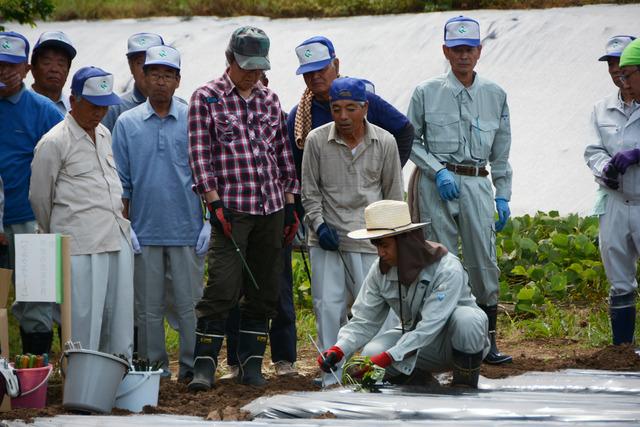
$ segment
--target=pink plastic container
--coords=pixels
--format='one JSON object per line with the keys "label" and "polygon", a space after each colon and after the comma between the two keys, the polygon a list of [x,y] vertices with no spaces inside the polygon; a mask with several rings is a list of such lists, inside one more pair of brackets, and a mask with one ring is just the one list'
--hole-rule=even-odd
{"label": "pink plastic container", "polygon": [[12,408],[44,408],[46,405],[48,380],[53,368],[52,364],[48,364],[48,366],[39,368],[17,369],[15,370],[19,380],[21,393],[19,397],[15,398],[11,398],[11,404]]}

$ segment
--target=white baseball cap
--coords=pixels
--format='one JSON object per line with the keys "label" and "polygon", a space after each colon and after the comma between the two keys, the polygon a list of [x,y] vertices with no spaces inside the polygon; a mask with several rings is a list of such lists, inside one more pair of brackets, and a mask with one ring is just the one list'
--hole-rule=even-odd
{"label": "white baseball cap", "polygon": [[607,43],[605,49],[605,54],[599,58],[599,61],[607,61],[609,57],[620,57],[625,47],[632,41],[636,39],[635,37],[627,35],[618,35],[610,38]]}
{"label": "white baseball cap", "polygon": [[474,19],[463,16],[459,16],[449,19],[446,23],[444,29],[444,44],[448,47],[453,47],[463,45],[475,47],[480,45],[480,32],[479,23]]}
{"label": "white baseball cap", "polygon": [[180,54],[175,48],[168,46],[153,46],[146,51],[145,67],[151,65],[162,65],[179,70],[181,65]]}
{"label": "white baseball cap", "polygon": [[28,62],[29,44],[27,39],[21,34],[14,32],[0,32],[0,62],[4,62],[16,64]]}
{"label": "white baseball cap", "polygon": [[65,33],[61,31],[49,31],[41,34],[33,49],[32,57],[33,59],[33,53],[35,53],[38,49],[48,47],[58,47],[62,49],[69,55],[70,59],[72,59],[76,56],[77,52],[73,45],[71,41]]}
{"label": "white baseball cap", "polygon": [[142,52],[146,52],[150,47],[164,45],[162,37],[157,34],[153,33],[138,33],[129,37],[128,41],[128,45],[127,56]]}
{"label": "white baseball cap", "polygon": [[113,91],[113,75],[97,67],[83,67],[76,72],[73,77],[71,86],[73,95],[80,95],[92,104],[99,106],[107,106],[120,104],[121,100]]}

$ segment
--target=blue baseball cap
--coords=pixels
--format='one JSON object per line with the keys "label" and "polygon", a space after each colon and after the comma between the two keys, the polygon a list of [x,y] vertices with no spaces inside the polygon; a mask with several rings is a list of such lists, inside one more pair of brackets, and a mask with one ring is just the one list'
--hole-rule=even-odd
{"label": "blue baseball cap", "polygon": [[0,82],[0,89],[6,87],[6,85],[4,83]]}
{"label": "blue baseball cap", "polygon": [[449,19],[444,26],[444,42],[445,46],[450,47],[460,46],[463,45],[475,47],[480,45],[480,30],[479,23],[474,19],[463,16],[460,16]]}
{"label": "blue baseball cap", "polygon": [[0,62],[4,62],[16,64],[28,62],[29,50],[30,49],[28,40],[21,34],[14,32],[0,32]]}
{"label": "blue baseball cap", "polygon": [[56,47],[61,49],[65,51],[68,55],[71,60],[75,59],[77,52],[73,45],[71,41],[65,33],[61,31],[49,31],[41,34],[35,45],[33,49],[32,58],[33,61],[33,54],[39,49],[49,47]]}
{"label": "blue baseball cap", "polygon": [[155,46],[150,48],[146,52],[146,57],[144,67],[152,65],[163,65],[180,71],[181,63],[180,54],[175,48],[168,46]]}
{"label": "blue baseball cap", "polygon": [[632,36],[626,35],[618,35],[610,38],[607,43],[605,49],[605,54],[598,59],[600,61],[607,61],[609,57],[620,57],[625,47],[632,41],[637,38]]}
{"label": "blue baseball cap", "polygon": [[295,51],[300,64],[296,72],[297,75],[320,70],[324,68],[336,57],[334,47],[331,41],[325,37],[321,36],[315,36],[306,40],[296,47]]}
{"label": "blue baseball cap", "polygon": [[97,67],[90,66],[79,69],[73,76],[71,88],[72,94],[76,96],[80,95],[85,99],[91,103],[98,106],[107,106],[121,104],[121,100],[113,91],[113,75]]}
{"label": "blue baseball cap", "polygon": [[333,81],[330,89],[329,96],[331,101],[346,100],[350,100],[360,102],[367,102],[366,92],[367,93],[365,84],[362,80],[355,78],[345,77],[343,78],[338,78]]}

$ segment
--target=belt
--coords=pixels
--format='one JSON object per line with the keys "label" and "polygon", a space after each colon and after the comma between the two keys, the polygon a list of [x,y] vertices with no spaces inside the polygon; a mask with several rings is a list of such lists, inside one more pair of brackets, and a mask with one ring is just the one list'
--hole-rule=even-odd
{"label": "belt", "polygon": [[485,166],[476,166],[456,164],[446,163],[445,164],[446,169],[460,175],[473,176],[479,176],[484,177],[488,176],[489,172],[487,170]]}

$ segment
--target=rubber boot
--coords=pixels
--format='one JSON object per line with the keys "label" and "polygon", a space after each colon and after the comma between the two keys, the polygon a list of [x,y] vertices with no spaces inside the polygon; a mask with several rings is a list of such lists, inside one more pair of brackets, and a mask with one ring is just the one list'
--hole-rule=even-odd
{"label": "rubber boot", "polygon": [[202,391],[207,391],[213,387],[215,380],[215,372],[218,364],[217,359],[224,337],[224,328],[225,324],[224,320],[214,320],[198,319],[196,331],[196,341],[194,355],[194,361],[193,378],[188,385],[188,389],[193,392]]}
{"label": "rubber boot", "polygon": [[471,354],[452,349],[453,371],[453,378],[451,384],[453,386],[462,386],[466,387],[477,388],[479,378],[480,368],[482,361],[482,352]]}
{"label": "rubber boot", "polygon": [[27,333],[20,327],[20,331],[22,342],[22,348],[23,354],[31,353],[29,354],[39,355],[51,352],[51,348],[53,337],[53,331]]}
{"label": "rubber boot", "polygon": [[496,342],[497,311],[497,305],[490,306],[482,305],[478,305],[486,314],[488,318],[488,330],[491,346],[489,352],[484,359],[485,364],[498,365],[512,362],[512,357],[502,353],[498,350]]}
{"label": "rubber boot", "polygon": [[623,294],[610,297],[610,308],[609,312],[610,316],[612,331],[613,345],[619,345],[634,342],[636,312],[635,299],[636,299],[634,292]]}
{"label": "rubber boot", "polygon": [[240,325],[238,345],[238,359],[240,363],[240,372],[237,379],[239,383],[247,385],[263,386],[267,383],[262,374],[262,362],[268,339],[268,327],[267,320],[242,319]]}

